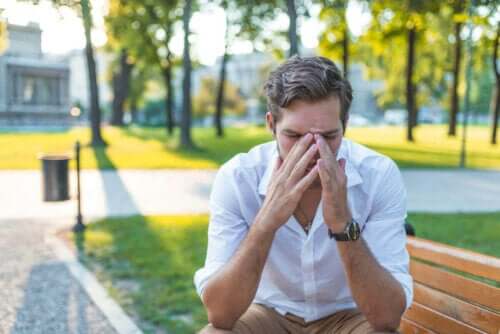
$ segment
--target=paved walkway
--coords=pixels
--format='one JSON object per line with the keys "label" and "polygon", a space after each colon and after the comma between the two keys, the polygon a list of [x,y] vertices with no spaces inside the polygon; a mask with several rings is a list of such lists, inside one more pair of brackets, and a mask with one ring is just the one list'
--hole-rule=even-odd
{"label": "paved walkway", "polygon": [[[200,213],[208,212],[208,199],[215,172],[211,171],[141,170],[127,170],[125,171],[84,171],[82,175],[82,209],[85,217],[100,217],[112,215]],[[403,176],[408,192],[408,211],[452,212],[500,211],[500,171],[436,170],[404,170]],[[75,217],[76,205],[74,200],[64,202],[46,203],[41,201],[41,177],[39,171],[2,171],[0,175],[0,219],[67,218]],[[75,182],[70,182],[73,187]]]}
{"label": "paved walkway", "polygon": [[13,334],[77,333],[86,334],[116,333],[100,310],[90,299],[77,281],[70,273],[65,265],[57,259],[52,251],[44,241],[47,226],[53,226],[54,221],[42,224],[40,220],[34,221],[26,220],[18,221],[0,220],[0,333]]}

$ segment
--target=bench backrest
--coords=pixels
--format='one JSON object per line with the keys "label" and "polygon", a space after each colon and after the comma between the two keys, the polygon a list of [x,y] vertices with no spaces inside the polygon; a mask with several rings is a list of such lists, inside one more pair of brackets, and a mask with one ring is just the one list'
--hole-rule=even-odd
{"label": "bench backrest", "polygon": [[[500,334],[500,288],[494,285],[500,286],[500,259],[426,240],[413,237],[409,237],[407,247],[411,257],[410,270],[414,280],[414,300],[412,305],[404,314],[400,329],[402,333],[445,333],[449,334],[472,333],[485,333]],[[472,278],[465,277],[471,275],[492,281],[487,284]],[[464,273],[460,275],[456,271]]]}

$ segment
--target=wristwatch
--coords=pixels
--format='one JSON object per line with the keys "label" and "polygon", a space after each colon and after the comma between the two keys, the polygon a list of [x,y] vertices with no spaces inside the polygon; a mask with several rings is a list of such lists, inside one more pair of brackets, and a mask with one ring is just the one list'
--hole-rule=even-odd
{"label": "wristwatch", "polygon": [[334,238],[337,241],[355,241],[359,239],[360,235],[360,228],[358,223],[353,219],[351,219],[346,225],[343,232],[339,233],[334,233],[329,229],[328,228],[328,233],[330,238]]}

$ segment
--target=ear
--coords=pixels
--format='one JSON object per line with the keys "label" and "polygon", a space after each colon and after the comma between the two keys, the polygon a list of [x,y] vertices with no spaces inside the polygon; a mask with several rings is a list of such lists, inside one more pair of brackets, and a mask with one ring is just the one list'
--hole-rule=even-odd
{"label": "ear", "polygon": [[266,119],[267,127],[273,134],[274,137],[276,134],[276,125],[275,123],[272,115],[271,112],[267,112],[266,115]]}

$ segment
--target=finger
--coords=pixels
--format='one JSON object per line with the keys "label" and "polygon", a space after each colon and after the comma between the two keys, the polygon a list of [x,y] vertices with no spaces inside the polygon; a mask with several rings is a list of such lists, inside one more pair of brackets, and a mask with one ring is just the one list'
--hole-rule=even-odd
{"label": "finger", "polygon": [[337,167],[338,165],[333,154],[333,153],[328,145],[322,135],[316,134],[315,135],[316,143],[318,143],[321,158],[323,158],[326,163],[333,168]]}
{"label": "finger", "polygon": [[304,174],[304,173],[309,165],[310,165],[311,161],[316,154],[318,150],[317,144],[312,144],[306,152],[300,159],[296,165],[295,165],[290,174],[290,178],[292,181],[299,180]]}
{"label": "finger", "polygon": [[309,188],[309,187],[312,183],[318,176],[319,169],[317,163],[309,172],[306,176],[301,179],[294,188],[294,190],[299,191],[297,192],[302,193]]}
{"label": "finger", "polygon": [[280,169],[283,164],[283,160],[279,155],[275,161],[275,162],[272,173],[273,176],[277,174],[278,170]]}
{"label": "finger", "polygon": [[308,133],[300,139],[292,148],[285,159],[283,167],[285,174],[289,175],[296,164],[306,151],[310,145],[313,139],[313,134]]}
{"label": "finger", "polygon": [[317,163],[318,167],[318,171],[320,178],[323,190],[324,191],[328,192],[332,191],[332,186],[331,182],[332,178],[324,160],[322,159],[318,159]]}

